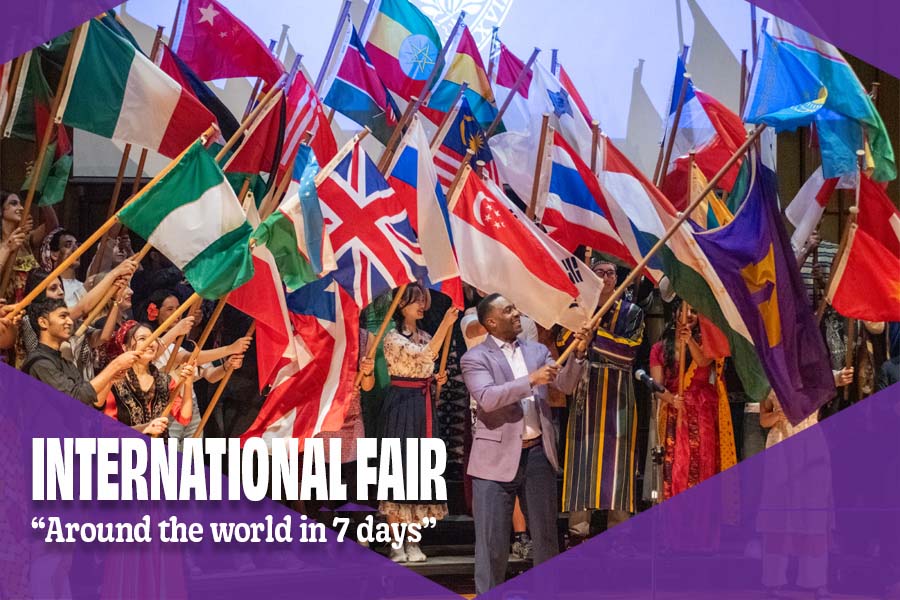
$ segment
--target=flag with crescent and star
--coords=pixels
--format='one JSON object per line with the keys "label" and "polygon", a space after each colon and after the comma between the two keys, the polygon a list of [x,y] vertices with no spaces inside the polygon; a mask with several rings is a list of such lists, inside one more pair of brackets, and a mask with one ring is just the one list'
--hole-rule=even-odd
{"label": "flag with crescent and star", "polygon": [[835,386],[828,353],[811,308],[807,302],[802,279],[779,211],[775,174],[757,160],[749,194],[732,222],[724,227],[695,234],[696,240],[714,268],[738,309],[749,331],[758,356],[772,387],[790,422],[796,424],[811,414],[834,396]]}

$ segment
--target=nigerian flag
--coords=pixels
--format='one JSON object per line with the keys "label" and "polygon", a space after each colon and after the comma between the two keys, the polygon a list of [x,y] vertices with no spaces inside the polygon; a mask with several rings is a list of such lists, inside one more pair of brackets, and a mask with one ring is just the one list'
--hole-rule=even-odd
{"label": "nigerian flag", "polygon": [[140,195],[118,213],[119,220],[127,227],[145,239],[180,268],[197,293],[205,298],[217,298],[247,282],[253,275],[252,259],[249,247],[249,241],[252,230],[235,194],[218,165],[198,140],[167,167],[160,178],[146,187]]}

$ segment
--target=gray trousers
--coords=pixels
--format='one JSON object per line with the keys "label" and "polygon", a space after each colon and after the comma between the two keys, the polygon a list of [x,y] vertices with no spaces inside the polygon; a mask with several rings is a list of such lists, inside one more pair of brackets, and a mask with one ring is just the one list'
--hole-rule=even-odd
{"label": "gray trousers", "polygon": [[475,550],[475,581],[477,594],[482,594],[505,581],[510,548],[511,520],[516,496],[520,499],[533,543],[534,553],[533,564],[537,565],[557,555],[559,551],[556,522],[558,515],[558,502],[556,488],[556,473],[544,454],[543,446],[539,444],[522,451],[517,474],[511,482],[500,482],[472,477],[473,511],[476,537]]}

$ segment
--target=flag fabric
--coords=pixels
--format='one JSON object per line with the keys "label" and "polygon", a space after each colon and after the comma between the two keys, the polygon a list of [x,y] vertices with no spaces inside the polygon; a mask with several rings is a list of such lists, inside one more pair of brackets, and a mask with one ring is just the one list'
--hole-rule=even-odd
{"label": "flag fabric", "polygon": [[818,226],[827,205],[838,183],[838,178],[824,179],[823,170],[820,165],[810,176],[784,211],[786,218],[796,228],[791,238],[791,244],[795,251],[802,249],[806,242]]}
{"label": "flag fabric", "polygon": [[60,105],[60,113],[64,123],[113,140],[130,143],[153,150],[170,158],[177,156],[204,132],[215,121],[215,117],[192,95],[123,38],[95,19],[90,21],[82,36],[77,41],[69,83]]}
{"label": "flag fabric", "polygon": [[204,81],[226,78],[245,77],[258,77],[271,86],[285,73],[284,69],[280,62],[256,34],[217,0],[179,0],[177,30],[171,49]]}
{"label": "flag fabric", "polygon": [[[755,400],[762,400],[769,391],[769,386],[755,351],[748,328],[722,281],[697,243],[690,225],[682,223],[659,252],[651,259],[648,270],[651,276],[658,280],[665,275],[679,296],[710,320],[728,339],[736,369],[742,381],[746,393]],[[665,197],[605,136],[601,136],[603,162],[601,166],[600,181],[609,214],[623,240],[638,261],[673,226],[677,216],[676,210]]]}
{"label": "flag fabric", "polygon": [[337,154],[337,145],[333,132],[322,107],[322,104],[308,78],[299,70],[290,86],[287,96],[285,138],[278,173],[278,181],[287,169],[293,169],[304,134],[308,131],[313,135],[310,145],[318,161],[325,164]]}
{"label": "flag fabric", "polygon": [[502,117],[506,131],[521,131],[530,129],[531,117],[527,102],[529,95],[529,91],[534,74],[530,68],[517,89],[513,90],[522,71],[526,67],[525,63],[513,53],[498,39],[492,83],[497,104],[502,106],[510,94],[514,95]]}
{"label": "flag fabric", "polygon": [[596,176],[558,132],[553,132],[553,138],[549,140],[551,163],[541,169],[549,179],[549,187],[540,219],[551,237],[569,252],[574,252],[579,245],[589,246],[594,250],[618,259],[626,264],[634,264],[634,258],[613,227],[608,214],[604,212],[599,203],[602,193]]}
{"label": "flag fabric", "polygon": [[[10,92],[9,87],[11,74],[14,69],[14,60],[11,60],[6,63],[0,65],[0,120],[5,118],[7,109],[10,101]],[[5,122],[0,123],[0,127],[5,127]]]}
{"label": "flag fabric", "polygon": [[450,216],[453,238],[456,245],[459,268],[463,281],[487,292],[498,292],[515,302],[519,310],[547,329],[561,320],[579,296],[579,291],[566,272],[523,222],[517,219],[502,200],[493,195],[485,182],[468,168],[451,202]]}
{"label": "flag fabric", "polygon": [[427,108],[444,114],[450,111],[463,82],[468,82],[468,86],[463,94],[466,98],[470,109],[481,127],[487,129],[498,114],[494,96],[476,43],[467,26],[463,25],[459,30],[459,38],[455,53],[440,81],[436,85],[428,101]]}
{"label": "flag fabric", "polygon": [[488,172],[494,181],[500,181],[494,158],[488,145],[484,131],[471,111],[467,100],[464,96],[460,101],[459,107],[448,118],[443,129],[438,134],[436,139],[441,141],[439,145],[434,151],[434,163],[439,181],[445,190],[449,187],[469,148],[475,152],[470,163],[474,166],[478,161],[483,161]]}
{"label": "flag fabric", "polygon": [[253,233],[257,243],[267,246],[273,255],[284,282],[289,291],[293,291],[336,268],[333,252],[325,228],[314,180],[319,168],[310,147],[305,145],[300,147],[289,187],[281,204]]}
{"label": "flag fabric", "polygon": [[215,117],[223,137],[227,139],[231,138],[239,127],[238,121],[216,94],[165,44],[160,41],[160,49],[156,58],[157,64],[162,70],[176,81],[186,90],[193,94]]}
{"label": "flag fabric", "polygon": [[879,185],[864,175],[861,180],[859,210],[856,223],[851,225],[845,247],[836,259],[831,282],[827,295],[829,301],[838,312],[846,317],[874,321],[900,322],[900,213]]}
{"label": "flag fabric", "polygon": [[362,126],[368,127],[376,138],[385,145],[389,140],[393,129],[397,124],[400,116],[400,112],[392,96],[379,77],[357,33],[355,26],[350,23],[337,63],[337,71],[323,102]]}
{"label": "flag fabric", "polygon": [[[712,190],[703,199],[693,211],[690,219],[701,230],[713,229],[727,224],[733,220],[733,215],[726,205]],[[693,163],[691,174],[689,199],[692,200],[698,197],[706,187],[708,183],[707,179],[697,165]]]}
{"label": "flag fabric", "polygon": [[[677,209],[682,210],[688,205],[688,191],[690,179],[689,166],[689,152],[694,151],[696,164],[707,178],[712,178],[727,162],[747,137],[742,119],[716,99],[694,87],[692,80],[685,78],[685,63],[679,58],[677,62],[675,81],[666,128],[667,136],[671,135],[682,86],[686,86],[682,110],[673,144],[672,158],[661,190]],[[739,159],[719,181],[717,186],[729,192],[734,185],[741,163]]]}
{"label": "flag fabric", "polygon": [[828,352],[814,316],[806,300],[806,294],[798,267],[778,207],[775,175],[758,161],[750,193],[732,223],[717,230],[699,233],[695,237],[742,315],[768,379],[790,422],[796,424],[811,414],[834,396],[835,386]]}
{"label": "flag fabric", "polygon": [[811,72],[801,60],[775,40],[767,32],[762,31],[759,49],[759,56],[747,97],[744,120],[751,123],[765,123],[780,132],[791,130],[808,125],[815,120],[818,112],[825,104],[828,92],[822,81]]}
{"label": "flag fabric", "polygon": [[359,310],[351,297],[332,278],[325,278],[302,288],[286,297],[293,325],[306,350],[304,360],[283,369],[255,420],[241,438],[242,443],[253,437],[262,437],[271,447],[271,440],[281,438],[299,438],[302,453],[304,440],[315,436],[322,431],[336,431],[341,428],[353,392],[359,349]]}
{"label": "flag fabric", "polygon": [[567,72],[561,63],[559,65],[558,77],[562,86],[568,93],[572,100],[578,108],[586,123],[590,126],[594,120],[585,102],[581,96]]}
{"label": "flag fabric", "polygon": [[252,229],[238,200],[220,168],[198,140],[167,167],[154,185],[143,188],[139,196],[118,212],[119,221],[160,251],[180,269],[198,294],[205,298],[215,299],[245,283],[253,276],[253,269],[249,246]]}
{"label": "flag fabric", "polygon": [[432,21],[408,0],[380,0],[365,47],[372,62],[385,85],[405,100],[409,100],[413,96],[422,97],[424,86],[435,67],[442,49],[441,39]]}
{"label": "flag fabric", "polygon": [[326,230],[334,249],[337,269],[332,275],[352,296],[360,307],[364,307],[382,293],[418,279],[425,279],[427,274],[421,249],[403,204],[356,140],[328,177],[317,186]]}
{"label": "flag fabric", "polygon": [[[432,284],[459,277],[459,272],[449,231],[449,218],[445,197],[437,176],[427,137],[418,116],[414,116],[408,129],[398,147],[387,181],[406,210],[412,227],[419,241]],[[462,299],[455,298],[460,304]]]}
{"label": "flag fabric", "polygon": [[[251,279],[228,294],[228,303],[254,319],[256,327],[255,335],[258,379],[260,391],[272,382],[276,373],[288,365],[297,363],[298,355],[293,334],[293,327],[289,318],[281,277],[273,254],[265,245],[257,243],[253,249],[252,254],[254,271]],[[254,205],[249,203],[247,214],[248,223],[253,227],[259,227],[259,216]]]}
{"label": "flag fabric", "polygon": [[827,90],[824,107],[816,113],[816,131],[821,152],[824,177],[829,178],[850,174],[855,175],[858,169],[856,151],[863,148],[863,132],[867,138],[867,169],[873,169],[872,177],[880,182],[896,178],[896,164],[893,149],[885,126],[871,99],[849,64],[836,47],[778,18],[772,18],[769,23],[769,32],[782,49],[799,59]]}
{"label": "flag fabric", "polygon": [[[498,199],[544,248],[563,270],[578,290],[578,297],[558,319],[559,324],[573,331],[577,331],[590,319],[599,303],[599,298],[603,288],[603,281],[580,259],[553,239],[523,213],[495,182],[488,179],[484,183],[494,198]],[[518,292],[511,292],[509,298],[516,298]],[[479,288],[485,292],[487,288]]]}
{"label": "flag fabric", "polygon": [[280,160],[285,128],[285,117],[286,103],[283,91],[279,90],[257,116],[255,120],[245,132],[243,139],[238,147],[229,158],[222,170],[229,172],[236,172],[254,174],[263,172],[271,173]]}

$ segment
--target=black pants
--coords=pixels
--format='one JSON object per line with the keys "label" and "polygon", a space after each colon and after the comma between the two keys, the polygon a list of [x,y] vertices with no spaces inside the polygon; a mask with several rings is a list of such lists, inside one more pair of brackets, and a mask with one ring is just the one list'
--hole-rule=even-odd
{"label": "black pants", "polygon": [[558,502],[556,490],[556,473],[546,457],[542,445],[538,445],[522,450],[518,471],[512,482],[500,482],[472,477],[473,505],[476,538],[475,551],[475,581],[477,594],[484,593],[505,581],[510,545],[511,521],[515,499],[519,498],[526,517],[534,548],[534,566],[557,555],[559,551],[556,523],[558,515]]}

